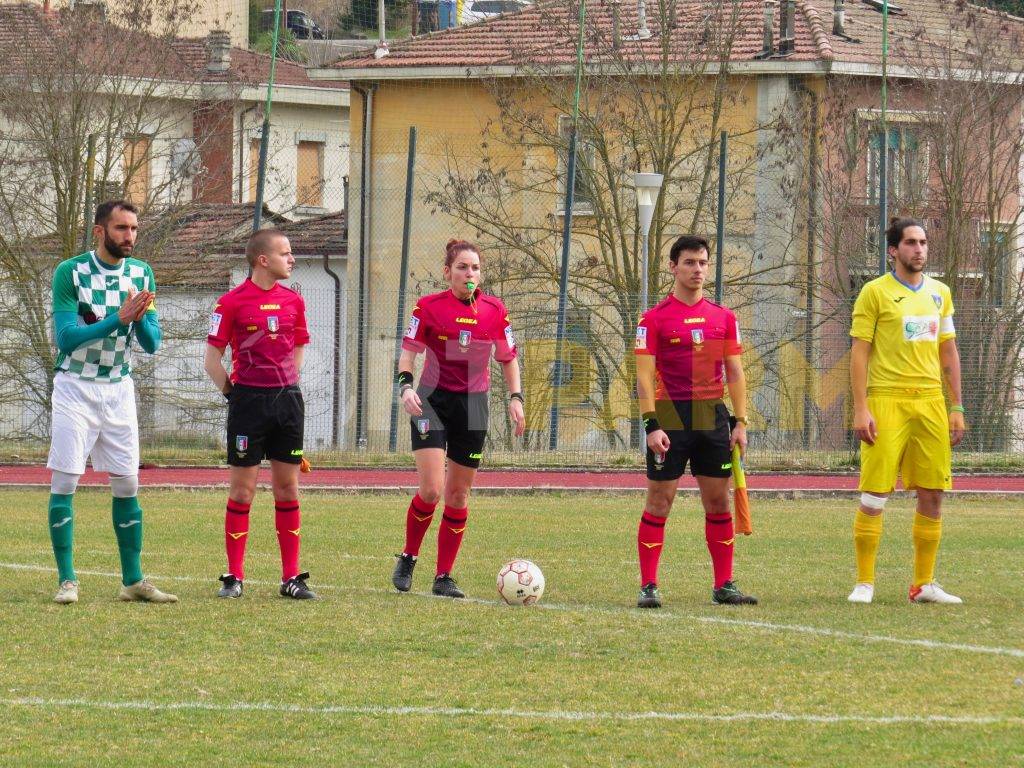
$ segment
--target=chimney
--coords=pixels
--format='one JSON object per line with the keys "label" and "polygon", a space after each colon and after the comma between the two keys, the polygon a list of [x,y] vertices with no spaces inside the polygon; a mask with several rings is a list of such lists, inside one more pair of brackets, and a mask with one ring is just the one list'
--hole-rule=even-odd
{"label": "chimney", "polygon": [[207,71],[213,73],[221,73],[229,70],[231,62],[231,43],[229,33],[224,30],[215,29],[210,32],[207,39],[208,59],[206,66]]}
{"label": "chimney", "polygon": [[781,31],[779,45],[779,54],[785,54],[791,53],[795,47],[795,0],[783,0],[786,4],[782,10]]}
{"label": "chimney", "polygon": [[833,29],[833,34],[839,36],[845,36],[845,19],[844,0],[834,0]]}
{"label": "chimney", "polygon": [[769,57],[775,55],[774,34],[774,10],[778,0],[765,0],[764,10],[763,33],[763,44],[762,57]]}
{"label": "chimney", "polygon": [[647,25],[646,14],[646,0],[638,0],[638,27],[636,35],[636,40],[644,40],[649,39],[652,35]]}
{"label": "chimney", "polygon": [[612,40],[613,50],[620,50],[621,44],[620,5],[620,0],[609,0],[612,23]]}

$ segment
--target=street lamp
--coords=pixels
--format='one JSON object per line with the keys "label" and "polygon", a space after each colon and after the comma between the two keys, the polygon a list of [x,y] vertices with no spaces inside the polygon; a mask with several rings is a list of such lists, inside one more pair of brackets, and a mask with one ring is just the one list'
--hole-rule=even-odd
{"label": "street lamp", "polygon": [[634,173],[633,179],[636,190],[638,215],[642,236],[641,284],[640,313],[646,312],[648,306],[648,239],[656,202],[664,178],[662,174],[654,173]]}

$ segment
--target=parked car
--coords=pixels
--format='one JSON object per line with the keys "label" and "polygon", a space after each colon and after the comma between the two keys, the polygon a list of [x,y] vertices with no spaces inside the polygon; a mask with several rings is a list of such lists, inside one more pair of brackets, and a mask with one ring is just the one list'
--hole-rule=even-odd
{"label": "parked car", "polygon": [[[286,26],[294,35],[296,39],[325,39],[326,35],[322,29],[312,17],[306,11],[289,9],[287,13]],[[261,31],[268,31],[273,27],[274,9],[263,10],[261,21]]]}
{"label": "parked car", "polygon": [[518,12],[533,4],[524,0],[464,0],[461,20],[462,24],[469,24],[502,14]]}

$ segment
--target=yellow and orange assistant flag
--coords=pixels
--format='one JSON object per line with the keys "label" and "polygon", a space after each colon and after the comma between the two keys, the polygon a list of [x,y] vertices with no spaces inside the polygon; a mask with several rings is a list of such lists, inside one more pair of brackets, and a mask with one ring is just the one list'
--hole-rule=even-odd
{"label": "yellow and orange assistant flag", "polygon": [[732,473],[734,484],[734,503],[735,511],[734,532],[745,535],[752,535],[752,529],[749,502],[745,474],[742,464],[739,445],[733,446],[732,457]]}

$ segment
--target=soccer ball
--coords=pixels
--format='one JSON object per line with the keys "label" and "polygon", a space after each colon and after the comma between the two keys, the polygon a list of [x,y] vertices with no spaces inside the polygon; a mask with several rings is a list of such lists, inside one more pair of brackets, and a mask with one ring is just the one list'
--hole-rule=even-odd
{"label": "soccer ball", "polygon": [[545,580],[540,568],[531,561],[522,559],[514,559],[502,566],[497,576],[497,588],[500,595],[507,604],[514,605],[528,605],[538,602],[543,595]]}

